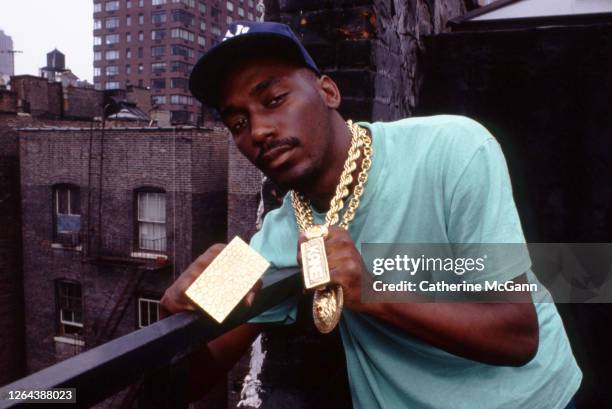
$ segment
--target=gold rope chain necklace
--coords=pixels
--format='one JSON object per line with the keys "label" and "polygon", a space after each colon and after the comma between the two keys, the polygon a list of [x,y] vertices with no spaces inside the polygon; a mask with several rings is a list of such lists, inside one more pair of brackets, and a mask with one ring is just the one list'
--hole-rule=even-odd
{"label": "gold rope chain necklace", "polygon": [[[291,199],[297,223],[301,231],[305,234],[307,241],[301,244],[302,265],[305,288],[310,289],[315,288],[313,300],[313,317],[315,325],[321,333],[327,333],[332,331],[340,320],[343,303],[343,292],[341,286],[337,285],[329,286],[330,277],[324,243],[324,238],[327,234],[329,226],[337,224],[346,230],[354,217],[364,190],[364,186],[367,181],[373,151],[371,139],[366,130],[348,119],[347,125],[352,134],[351,143],[341,176],[333,198],[330,202],[330,207],[326,215],[324,224],[320,225],[315,224],[310,202],[301,194],[295,191],[291,191]],[[353,190],[353,194],[344,213],[340,222],[340,213],[344,206],[344,201],[350,194],[349,187],[353,181],[353,173],[357,167],[357,161],[363,155],[361,169],[357,177],[357,182]]]}

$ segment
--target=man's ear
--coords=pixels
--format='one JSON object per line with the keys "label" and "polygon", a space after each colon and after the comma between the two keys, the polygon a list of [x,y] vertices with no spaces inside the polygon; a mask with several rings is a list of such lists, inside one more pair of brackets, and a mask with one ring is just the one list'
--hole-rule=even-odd
{"label": "man's ear", "polygon": [[329,76],[325,75],[321,75],[317,80],[319,87],[319,91],[324,101],[329,108],[336,109],[340,106],[341,98],[340,90],[337,85]]}

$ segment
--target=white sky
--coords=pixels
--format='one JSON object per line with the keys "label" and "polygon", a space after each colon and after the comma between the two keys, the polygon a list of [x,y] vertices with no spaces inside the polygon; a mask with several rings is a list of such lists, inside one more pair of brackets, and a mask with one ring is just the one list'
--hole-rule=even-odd
{"label": "white sky", "polygon": [[46,54],[56,48],[65,54],[66,66],[81,79],[92,82],[93,72],[93,0],[0,0],[0,29],[13,38],[13,49],[23,51],[23,53],[15,54],[15,75],[26,74],[39,75],[39,68],[46,65]]}

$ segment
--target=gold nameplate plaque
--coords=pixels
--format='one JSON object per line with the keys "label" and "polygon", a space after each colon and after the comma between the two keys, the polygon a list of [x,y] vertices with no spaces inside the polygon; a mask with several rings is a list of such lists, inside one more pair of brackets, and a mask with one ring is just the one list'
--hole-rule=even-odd
{"label": "gold nameplate plaque", "polygon": [[305,288],[309,289],[321,287],[330,282],[330,276],[323,237],[318,237],[306,241],[301,244],[302,265]]}
{"label": "gold nameplate plaque", "polygon": [[186,295],[219,323],[223,322],[230,313],[264,273],[270,265],[268,261],[253,249],[239,237],[235,237],[219,254],[186,291]]}

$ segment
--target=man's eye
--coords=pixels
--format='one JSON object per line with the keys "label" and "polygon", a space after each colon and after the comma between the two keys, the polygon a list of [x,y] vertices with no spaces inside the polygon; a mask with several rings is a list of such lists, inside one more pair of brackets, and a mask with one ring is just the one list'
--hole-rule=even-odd
{"label": "man's eye", "polygon": [[273,107],[279,105],[287,94],[285,93],[277,96],[268,101],[267,106],[269,107]]}
{"label": "man's eye", "polygon": [[239,120],[234,124],[232,125],[231,129],[232,133],[236,134],[243,130],[246,125],[247,122],[245,118],[243,118]]}

